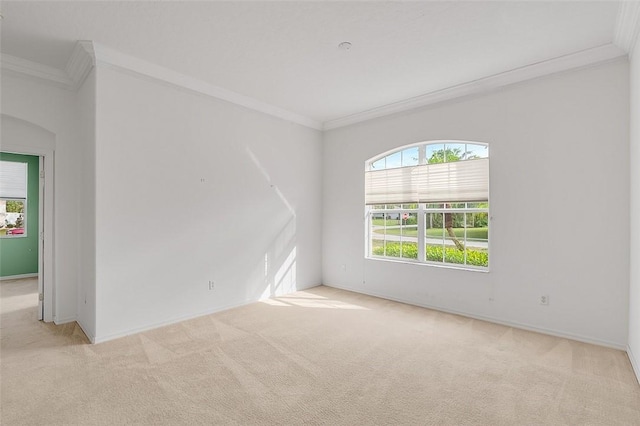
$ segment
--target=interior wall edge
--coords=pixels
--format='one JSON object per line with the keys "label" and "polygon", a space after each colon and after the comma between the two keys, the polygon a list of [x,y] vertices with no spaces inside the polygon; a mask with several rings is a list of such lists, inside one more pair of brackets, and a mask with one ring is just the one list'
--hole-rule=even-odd
{"label": "interior wall edge", "polygon": [[626,350],[628,356],[637,380],[638,380],[638,384],[640,385],[640,364],[635,357],[631,348],[628,344]]}
{"label": "interior wall edge", "polygon": [[95,336],[92,334],[88,332],[88,328],[84,326],[83,325],[81,320],[80,319],[80,318],[75,319],[75,320],[78,325],[82,330],[85,335],[93,345],[94,343],[95,345],[96,341]]}

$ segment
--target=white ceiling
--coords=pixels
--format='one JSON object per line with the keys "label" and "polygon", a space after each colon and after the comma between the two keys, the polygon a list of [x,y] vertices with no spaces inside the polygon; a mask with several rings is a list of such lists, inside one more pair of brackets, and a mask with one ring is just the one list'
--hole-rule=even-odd
{"label": "white ceiling", "polygon": [[[613,42],[618,14],[619,2],[482,2],[130,2],[22,2],[2,1],[1,52],[64,70],[77,40],[91,40],[131,55],[321,122],[332,120],[525,66]],[[348,52],[337,48],[341,41],[350,41],[353,46]]]}

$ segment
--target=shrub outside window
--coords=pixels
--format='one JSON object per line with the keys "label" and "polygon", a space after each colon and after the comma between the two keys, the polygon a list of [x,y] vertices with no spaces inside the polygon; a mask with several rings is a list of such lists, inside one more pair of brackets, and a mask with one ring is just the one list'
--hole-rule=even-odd
{"label": "shrub outside window", "polygon": [[367,237],[366,257],[373,258],[403,260],[413,262],[454,266],[470,269],[488,270],[489,264],[489,152],[487,143],[454,141],[440,141],[411,145],[373,158],[366,163],[365,186]]}

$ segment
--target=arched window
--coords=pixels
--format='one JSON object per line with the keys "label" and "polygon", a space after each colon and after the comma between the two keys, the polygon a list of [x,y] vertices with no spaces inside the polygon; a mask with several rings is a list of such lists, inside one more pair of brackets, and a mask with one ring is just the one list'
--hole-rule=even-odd
{"label": "arched window", "polygon": [[487,143],[458,141],[434,141],[411,145],[374,157],[365,163],[365,196],[367,227],[367,257],[456,266],[465,268],[487,270],[489,263],[489,148]]}

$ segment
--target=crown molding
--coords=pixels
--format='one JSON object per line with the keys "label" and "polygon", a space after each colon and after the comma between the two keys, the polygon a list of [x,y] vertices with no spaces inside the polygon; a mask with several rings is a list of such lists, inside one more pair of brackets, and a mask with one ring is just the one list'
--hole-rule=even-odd
{"label": "crown molding", "polygon": [[91,41],[78,41],[68,61],[65,69],[66,73],[72,82],[72,89],[77,90],[82,84],[95,64],[95,56],[93,44]]}
{"label": "crown molding", "polygon": [[93,43],[89,41],[78,41],[68,61],[64,71],[59,69],[35,62],[3,53],[1,55],[1,67],[3,71],[18,75],[45,81],[68,90],[77,90],[82,84],[95,63],[94,58]]}
{"label": "crown molding", "polygon": [[635,45],[637,41],[640,30],[640,2],[636,1],[624,1],[620,3],[617,21],[615,30],[614,43],[615,44],[624,50],[631,56],[633,53]]}
{"label": "crown molding", "polygon": [[323,130],[330,130],[377,118],[407,111],[462,97],[489,92],[505,86],[560,72],[582,67],[615,59],[627,54],[619,46],[608,44],[575,53],[536,63],[477,80],[428,93],[423,95],[336,119],[324,122]]}
{"label": "crown molding", "polygon": [[247,96],[216,86],[156,64],[125,54],[97,43],[93,43],[96,65],[105,65],[133,73],[139,76],[164,83],[179,88],[209,96],[288,121],[317,130],[322,130],[322,123],[308,117],[291,112]]}
{"label": "crown molding", "polygon": [[6,54],[2,54],[2,69],[19,75],[37,78],[54,84],[69,90],[77,90],[82,84],[93,67],[97,64],[109,66],[132,73],[138,76],[167,84],[182,89],[212,97],[291,122],[317,130],[322,130],[322,123],[310,118],[269,104],[247,96],[219,87],[155,64],[122,53],[91,41],[78,41],[68,61],[64,71],[41,64]]}
{"label": "crown molding", "polygon": [[462,97],[489,92],[498,88],[551,74],[612,60],[627,54],[625,47],[632,49],[640,29],[640,2],[625,2],[621,6],[616,35],[616,43],[604,45],[507,71],[502,73],[368,110],[322,123],[318,121],[220,87],[123,53],[90,41],[78,41],[64,71],[51,67],[7,54],[1,53],[1,66],[3,71],[47,81],[69,90],[77,90],[82,84],[93,67],[97,65],[106,65],[155,81],[185,90],[202,94],[310,128],[317,130],[330,130]]}
{"label": "crown molding", "polygon": [[73,82],[64,71],[45,65],[7,54],[1,53],[1,67],[4,72],[8,72],[14,74],[47,81],[57,86],[70,90],[73,86]]}

